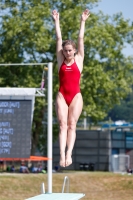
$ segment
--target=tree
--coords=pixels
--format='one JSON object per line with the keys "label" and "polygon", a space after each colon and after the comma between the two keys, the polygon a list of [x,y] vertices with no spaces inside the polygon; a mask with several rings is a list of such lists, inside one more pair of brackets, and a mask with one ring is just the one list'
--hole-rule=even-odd
{"label": "tree", "polygon": [[110,110],[108,114],[108,119],[109,117],[114,121],[121,120],[125,120],[127,122],[133,122],[133,114],[132,116],[133,110],[133,91],[132,93],[128,95],[126,99],[122,101],[120,105],[116,105],[113,107],[114,108]]}
{"label": "tree", "polygon": [[[103,119],[107,114],[110,109],[116,104],[120,103],[120,101],[126,97],[131,90],[133,79],[130,73],[133,68],[133,58],[129,57],[128,58],[123,55],[122,50],[126,43],[131,44],[133,43],[132,33],[133,27],[130,21],[124,19],[121,13],[117,14],[112,17],[106,16],[101,12],[96,15],[92,13],[89,19],[86,23],[85,40],[85,54],[84,69],[82,74],[81,85],[81,90],[83,95],[84,103],[84,110],[86,111],[87,115],[91,117],[92,121],[97,121]],[[76,41],[78,33],[79,25],[79,20],[82,8],[78,0],[77,2],[77,6],[71,5],[71,9],[69,5],[71,2],[65,3],[63,2],[59,5],[58,9],[60,13],[62,33],[64,40],[68,38],[72,39]]]}
{"label": "tree", "polygon": [[[50,26],[47,22],[49,17],[49,5],[45,0],[43,4],[38,3],[36,5],[34,0],[30,2],[20,1],[7,1],[9,2],[1,1],[1,8],[3,8],[1,23],[0,38],[0,63],[20,63],[27,62],[31,63],[42,62],[48,62],[51,60],[49,51],[50,41],[52,37],[50,35]],[[1,76],[0,85],[2,87],[40,87],[42,72],[44,66],[31,66],[22,67],[16,66],[9,67],[0,67],[0,72]],[[40,97],[36,99],[34,115],[32,134],[32,147],[31,154],[34,155],[40,136],[43,131],[42,121],[43,119],[45,108],[46,103],[47,99],[40,99]]]}
{"label": "tree", "polygon": [[[81,13],[85,7],[90,8],[99,0],[71,0],[58,2],[54,0],[31,0],[23,1],[12,0],[6,1],[2,0],[0,5],[3,10],[1,19],[0,42],[0,63],[40,62],[47,62],[52,61],[54,66],[53,83],[53,92],[54,90],[53,98],[55,98],[58,88],[58,76],[55,51],[55,35],[54,24],[52,20],[51,13],[52,9],[57,9],[60,13],[61,26],[63,38],[64,40],[68,38],[76,41],[78,34]],[[83,95],[84,103],[84,110],[93,121],[101,120],[105,117],[110,109],[122,99],[124,99],[130,91],[130,87],[133,81],[130,72],[133,67],[133,61],[131,57],[125,57],[122,52],[125,42],[132,44],[133,40],[132,34],[133,28],[130,21],[124,19],[122,14],[117,14],[112,17],[106,16],[101,12],[97,14],[91,13],[90,19],[86,22],[85,41],[85,53],[84,68],[81,80],[81,91]],[[38,67],[28,67],[22,68],[13,66],[15,67],[0,67],[0,86],[19,87],[38,87],[40,84],[42,71],[44,66]],[[47,105],[46,99],[36,99],[34,118],[33,123],[32,142],[33,146],[32,150],[32,154],[34,154],[37,144],[42,147],[40,140],[45,141],[44,130],[45,130],[42,126],[42,122],[44,118],[44,111]],[[57,128],[54,134],[56,138],[57,133]]]}

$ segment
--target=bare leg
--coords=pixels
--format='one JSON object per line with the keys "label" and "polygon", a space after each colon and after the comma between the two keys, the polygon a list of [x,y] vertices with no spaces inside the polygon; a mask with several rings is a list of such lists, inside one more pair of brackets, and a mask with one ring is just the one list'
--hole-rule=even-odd
{"label": "bare leg", "polygon": [[60,153],[60,166],[65,167],[65,153],[67,138],[67,125],[68,111],[68,107],[64,99],[64,98],[61,93],[59,93],[57,94],[56,103],[56,112],[59,124],[60,131],[59,132],[59,137]]}
{"label": "bare leg", "polygon": [[74,98],[71,103],[69,107],[68,114],[68,126],[67,141],[67,145],[66,162],[66,166],[69,166],[72,162],[72,152],[74,145],[76,137],[76,125],[80,115],[82,111],[83,106],[83,102],[82,98],[81,93],[78,93]]}

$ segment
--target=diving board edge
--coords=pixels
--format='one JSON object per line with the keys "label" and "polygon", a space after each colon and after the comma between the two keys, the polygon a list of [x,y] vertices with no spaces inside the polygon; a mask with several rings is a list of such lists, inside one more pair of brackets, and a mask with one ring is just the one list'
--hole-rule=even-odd
{"label": "diving board edge", "polygon": [[44,194],[38,195],[24,200],[79,200],[85,196],[85,194],[81,193],[49,193],[51,194],[46,193]]}

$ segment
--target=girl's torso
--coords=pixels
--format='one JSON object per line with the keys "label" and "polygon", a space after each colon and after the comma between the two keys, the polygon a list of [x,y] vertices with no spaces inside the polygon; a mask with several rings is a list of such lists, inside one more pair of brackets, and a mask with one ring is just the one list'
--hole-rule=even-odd
{"label": "girl's torso", "polygon": [[63,95],[66,102],[68,106],[69,106],[72,100],[77,93],[80,93],[80,78],[81,74],[77,65],[76,62],[75,62],[69,66],[64,63],[66,62],[63,62],[60,68],[59,73],[59,84],[60,82],[59,92]]}
{"label": "girl's torso", "polygon": [[58,64],[58,72],[60,71],[60,67],[61,69],[63,62],[66,66],[70,66],[74,64],[75,63],[76,63],[78,70],[79,68],[80,74],[82,72],[83,66],[83,59],[76,55],[74,58],[74,60],[73,58],[71,62],[67,64],[65,60],[64,55]]}

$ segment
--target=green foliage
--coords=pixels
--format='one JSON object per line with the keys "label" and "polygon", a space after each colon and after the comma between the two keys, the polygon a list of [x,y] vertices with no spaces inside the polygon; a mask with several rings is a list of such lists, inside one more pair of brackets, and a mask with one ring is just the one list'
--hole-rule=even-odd
{"label": "green foliage", "polygon": [[[0,28],[0,63],[19,63],[28,62],[33,63],[38,62],[42,63],[52,61],[54,66],[53,79],[53,98],[55,101],[55,97],[58,90],[58,75],[55,51],[55,45],[56,47],[54,24],[51,15],[51,11],[56,8],[60,13],[60,21],[63,38],[63,40],[70,38],[77,42],[81,14],[84,8],[92,8],[99,0],[70,0],[66,1],[44,0],[31,0],[23,1],[11,0],[7,1],[1,0],[0,6],[3,11],[1,14]],[[92,13],[86,23],[85,38],[85,53],[84,68],[81,80],[81,90],[84,101],[84,110],[93,121],[97,121],[103,119],[111,108],[127,96],[133,83],[133,79],[130,72],[133,68],[133,61],[132,57],[125,57],[122,52],[125,43],[132,44],[133,42],[133,27],[129,21],[123,18],[122,14],[117,14],[112,17],[106,16],[101,12],[97,14]],[[44,66],[36,67],[38,66],[32,67],[28,66],[24,67],[12,66],[14,67],[0,67],[0,87],[39,87],[40,85],[42,71]],[[32,136],[32,152],[33,155],[38,144],[41,149],[46,141],[46,136],[47,132],[41,123],[44,119],[44,112],[47,112],[47,95],[45,100],[37,98],[35,107]],[[56,127],[53,131],[54,137],[56,137],[58,133]]]}
{"label": "green foliage", "polygon": [[[129,22],[123,19],[122,15],[115,15],[111,18],[108,16],[104,16],[101,12],[98,16],[91,16],[90,21],[86,26],[85,49],[86,53],[85,58],[85,64],[82,79],[82,87],[83,95],[85,92],[84,105],[86,110],[88,114],[92,119],[96,121],[103,118],[112,107],[126,97],[131,90],[131,86],[133,82],[133,79],[130,73],[133,67],[132,63],[133,63],[131,58],[127,58],[123,55],[122,50],[124,47],[124,42],[132,42],[131,38],[132,32],[133,27],[129,25]],[[113,23],[109,23],[109,19],[111,19]]]}
{"label": "green foliage", "polygon": [[[49,9],[49,5],[47,1],[45,1],[41,4],[38,2],[36,5],[36,1],[29,2],[21,1],[8,1],[7,3],[3,3],[0,8],[3,8],[3,17],[1,22],[0,39],[0,63],[21,63],[26,62],[30,63],[41,62],[49,62],[51,59],[49,48],[52,38],[50,34],[50,24],[48,24],[48,21],[50,13]],[[27,66],[23,67],[15,66],[8,67],[0,67],[0,75],[1,73],[0,82],[0,87],[33,87],[37,88],[40,87],[41,81],[42,73],[44,66]],[[39,138],[43,131],[42,119],[43,119],[44,112],[47,99],[36,98],[35,109],[34,114],[32,136],[32,149],[31,151],[32,155],[35,153]],[[5,9],[10,10],[6,13]]]}
{"label": "green foliage", "polygon": [[126,99],[122,101],[120,105],[115,105],[113,109],[109,111],[108,117],[109,117],[114,121],[120,120],[124,120],[128,122],[133,122],[133,91]]}

